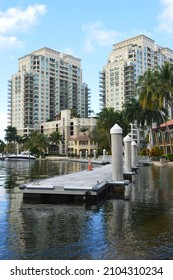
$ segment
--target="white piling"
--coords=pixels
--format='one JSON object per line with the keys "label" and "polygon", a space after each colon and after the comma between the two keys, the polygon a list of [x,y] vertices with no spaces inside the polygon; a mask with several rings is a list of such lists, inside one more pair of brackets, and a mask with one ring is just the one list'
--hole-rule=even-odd
{"label": "white piling", "polygon": [[80,160],[82,157],[82,151],[80,151]]}
{"label": "white piling", "polygon": [[85,153],[86,159],[87,161],[88,159],[88,153],[87,149]]}
{"label": "white piling", "polygon": [[94,160],[96,160],[96,150],[94,150]]}
{"label": "white piling", "polygon": [[136,148],[137,150],[136,142],[134,141],[132,141],[131,146],[131,150],[132,164],[132,168],[137,168],[137,155]]}
{"label": "white piling", "polygon": [[117,124],[116,124],[111,128],[110,132],[111,136],[112,152],[112,177],[113,181],[123,181],[123,160],[122,153],[123,149],[122,144],[122,128]]}
{"label": "white piling", "polygon": [[106,150],[104,148],[103,151],[102,162],[105,163],[106,161]]}
{"label": "white piling", "polygon": [[124,139],[124,171],[127,172],[131,172],[132,170],[131,152],[131,138],[128,134]]}

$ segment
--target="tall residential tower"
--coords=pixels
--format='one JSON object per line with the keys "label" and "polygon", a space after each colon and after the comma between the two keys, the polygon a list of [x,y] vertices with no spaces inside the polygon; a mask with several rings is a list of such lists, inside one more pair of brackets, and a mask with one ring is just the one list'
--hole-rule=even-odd
{"label": "tall residential tower", "polygon": [[168,48],[164,48],[158,45],[151,39],[144,35],[140,35],[133,38],[128,39],[117,44],[113,45],[113,49],[109,56],[107,63],[103,68],[103,69],[100,73],[100,102],[101,107],[112,107],[116,110],[122,110],[123,104],[129,101],[134,95],[134,86],[137,80],[138,76],[143,74],[148,68],[152,68],[158,65],[162,65],[166,61],[173,63],[173,50]]}
{"label": "tall residential tower", "polygon": [[87,117],[88,115],[90,94],[87,84],[82,83],[82,77],[81,60],[73,56],[58,52],[49,48],[42,48],[23,57],[19,58],[19,70],[16,74],[12,75],[11,79],[9,82],[9,120],[11,125],[17,128],[18,133],[21,135],[28,135],[35,129],[39,128],[40,124],[48,120],[54,120],[61,111],[65,109],[72,109],[81,117]]}

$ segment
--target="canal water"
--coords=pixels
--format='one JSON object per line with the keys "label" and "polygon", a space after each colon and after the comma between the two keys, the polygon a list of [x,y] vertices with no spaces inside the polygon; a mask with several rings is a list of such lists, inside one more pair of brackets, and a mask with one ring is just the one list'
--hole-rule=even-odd
{"label": "canal water", "polygon": [[173,167],[163,166],[164,167],[148,166],[139,167],[138,174],[134,176],[132,185],[128,187],[130,191],[129,199],[110,199],[99,205],[85,206],[87,205],[61,204],[57,205],[51,204],[34,204],[24,203],[22,195],[18,187],[21,183],[28,182],[32,180],[79,171],[87,168],[86,164],[67,162],[44,161],[28,162],[1,162],[0,163],[0,260],[49,260],[53,259],[58,260],[124,260],[143,259],[147,260],[152,259],[173,259]]}

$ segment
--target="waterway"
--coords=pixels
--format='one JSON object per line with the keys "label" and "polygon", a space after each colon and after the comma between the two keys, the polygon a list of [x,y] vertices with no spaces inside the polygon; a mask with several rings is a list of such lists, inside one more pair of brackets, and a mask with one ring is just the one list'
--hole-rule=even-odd
{"label": "waterway", "polygon": [[0,260],[49,260],[53,259],[58,260],[104,260],[165,259],[173,259],[173,167],[142,166],[138,171],[138,174],[134,176],[132,185],[130,187],[130,195],[128,200],[122,199],[109,199],[100,205],[87,206],[84,204],[33,204],[23,202],[23,198],[18,186],[22,183],[37,179],[79,171],[87,168],[86,164],[68,162],[66,161],[57,162],[53,161],[17,162],[5,162],[0,161]]}

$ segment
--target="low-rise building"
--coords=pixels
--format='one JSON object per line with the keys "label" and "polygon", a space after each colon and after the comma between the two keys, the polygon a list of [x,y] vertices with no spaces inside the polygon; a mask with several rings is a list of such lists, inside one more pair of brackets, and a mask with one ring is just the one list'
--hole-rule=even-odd
{"label": "low-rise building", "polygon": [[94,142],[91,135],[92,131],[96,125],[96,119],[91,117],[92,118],[84,118],[74,117],[71,110],[64,110],[57,116],[57,120],[53,121],[50,121],[42,123],[40,128],[41,132],[49,136],[52,132],[57,131],[63,136],[63,143],[60,144],[59,151],[60,154],[69,154],[80,155],[80,151],[84,155],[87,150],[88,154],[88,155],[92,155],[95,149],[97,149],[97,143]]}
{"label": "low-rise building", "polygon": [[163,154],[173,153],[173,119],[172,119],[168,121],[159,125],[159,126],[153,129],[154,137],[154,144],[159,147],[159,148],[163,150]]}

